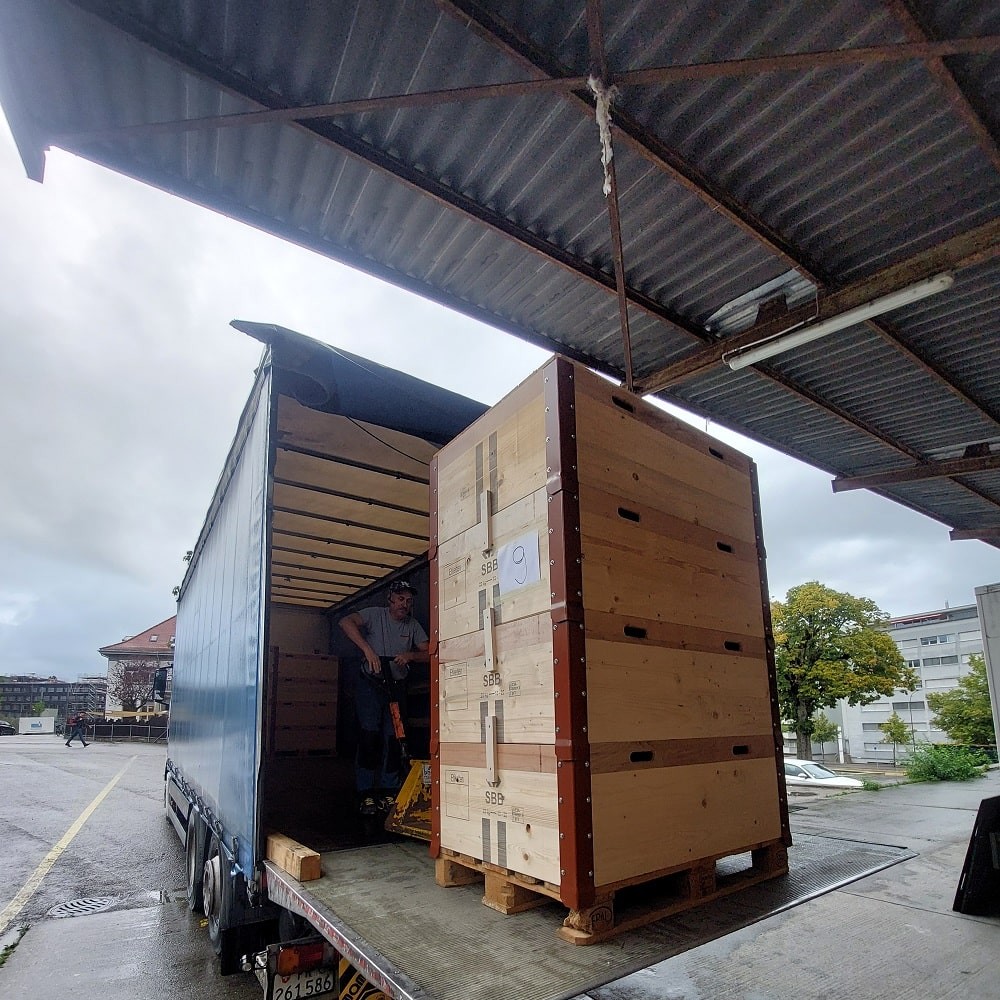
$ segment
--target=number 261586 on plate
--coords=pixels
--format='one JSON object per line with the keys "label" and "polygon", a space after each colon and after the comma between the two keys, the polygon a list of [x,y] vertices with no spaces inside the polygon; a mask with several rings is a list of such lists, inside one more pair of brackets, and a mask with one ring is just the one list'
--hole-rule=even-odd
{"label": "number 261586 on plate", "polygon": [[332,969],[317,969],[307,972],[299,973],[286,977],[276,976],[273,983],[272,1000],[304,1000],[334,991],[338,987],[337,977]]}

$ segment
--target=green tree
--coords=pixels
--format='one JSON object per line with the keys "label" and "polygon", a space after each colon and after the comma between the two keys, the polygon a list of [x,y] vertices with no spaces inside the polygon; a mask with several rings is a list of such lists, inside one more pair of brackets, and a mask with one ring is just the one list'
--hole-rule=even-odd
{"label": "green tree", "polygon": [[40,716],[46,707],[45,702],[41,700],[39,700],[32,703],[30,709],[31,715],[36,717]]}
{"label": "green tree", "polygon": [[869,599],[835,591],[813,580],[789,589],[784,602],[775,601],[771,604],[779,700],[783,717],[790,720],[796,734],[797,756],[810,760],[815,713],[844,699],[851,705],[864,705],[900,689],[913,690],[919,679],[906,664],[892,639],[882,630],[889,617]]}
{"label": "green tree", "polygon": [[935,714],[935,723],[953,742],[974,745],[993,745],[996,741],[984,657],[978,653],[970,657],[968,673],[958,681],[958,687],[950,691],[927,693],[927,703]]}
{"label": "green tree", "polygon": [[911,731],[904,720],[894,711],[887,720],[878,726],[884,735],[880,741],[883,744],[892,744],[893,750],[893,767],[897,762],[896,749],[898,745],[908,743],[911,737]]}
{"label": "green tree", "polygon": [[822,753],[825,758],[825,743],[837,740],[839,730],[837,725],[824,714],[818,714],[813,720],[813,727],[811,737],[812,741],[820,743]]}

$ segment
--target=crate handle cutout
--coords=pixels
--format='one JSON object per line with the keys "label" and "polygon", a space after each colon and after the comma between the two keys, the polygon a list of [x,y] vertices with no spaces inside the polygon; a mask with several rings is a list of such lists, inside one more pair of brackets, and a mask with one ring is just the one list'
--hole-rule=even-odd
{"label": "crate handle cutout", "polygon": [[749,745],[736,745],[732,747],[732,752],[734,756],[740,756],[749,754]]}
{"label": "crate handle cutout", "polygon": [[708,450],[710,454],[720,460],[724,461],[725,457],[723,453],[714,448],[710,446]]}
{"label": "crate handle cutout", "polygon": [[653,751],[649,750],[644,750],[640,751],[632,751],[630,754],[630,763],[647,763],[652,762],[654,755]]}
{"label": "crate handle cutout", "polygon": [[723,552],[728,553],[733,553],[734,549],[732,545],[721,541],[717,541],[716,544],[718,549]]}
{"label": "crate handle cutout", "polygon": [[612,402],[620,408],[630,413],[635,413],[635,407],[629,402],[614,395],[612,395]]}
{"label": "crate handle cutout", "polygon": [[724,641],[724,646],[727,651],[738,652],[742,651],[742,644],[739,642],[730,640]]}
{"label": "crate handle cutout", "polygon": [[623,507],[618,507],[618,513],[621,518],[632,521],[637,523],[641,521],[641,516],[639,513]]}
{"label": "crate handle cutout", "polygon": [[645,639],[647,636],[647,629],[635,626],[627,625],[624,628],[624,634],[631,638]]}
{"label": "crate handle cutout", "polygon": [[498,772],[497,728],[495,715],[488,715],[485,720],[486,728],[486,772],[487,784],[491,787],[497,787],[500,783]]}

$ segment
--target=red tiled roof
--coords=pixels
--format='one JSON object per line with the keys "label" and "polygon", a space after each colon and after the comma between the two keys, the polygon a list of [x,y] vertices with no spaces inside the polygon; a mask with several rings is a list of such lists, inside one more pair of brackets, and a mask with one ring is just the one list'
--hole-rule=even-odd
{"label": "red tiled roof", "polygon": [[141,654],[146,655],[172,653],[176,624],[176,615],[167,619],[128,639],[101,648],[97,651],[103,656],[113,656],[121,654]]}

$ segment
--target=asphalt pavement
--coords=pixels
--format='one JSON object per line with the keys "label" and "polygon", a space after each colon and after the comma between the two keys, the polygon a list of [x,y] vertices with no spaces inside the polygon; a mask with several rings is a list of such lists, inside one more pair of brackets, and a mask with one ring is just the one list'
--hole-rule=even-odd
{"label": "asphalt pavement", "polygon": [[[56,737],[0,737],[0,834],[5,846],[4,877],[0,885],[0,948],[11,947],[0,973],[0,995],[63,1000],[68,995],[106,1000],[161,1000],[172,997],[260,998],[260,989],[250,975],[219,977],[204,926],[185,906],[183,851],[162,810],[163,746],[139,744],[99,744],[67,750]],[[836,792],[788,789],[793,836],[798,833],[909,848],[916,856],[588,994],[594,1000],[830,1000],[849,996],[874,1000],[995,1000],[1000,991],[1000,917],[968,917],[951,909],[980,799],[1000,795],[1000,771],[962,784],[887,784],[879,791]]]}

